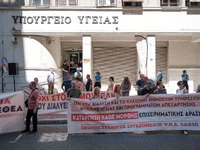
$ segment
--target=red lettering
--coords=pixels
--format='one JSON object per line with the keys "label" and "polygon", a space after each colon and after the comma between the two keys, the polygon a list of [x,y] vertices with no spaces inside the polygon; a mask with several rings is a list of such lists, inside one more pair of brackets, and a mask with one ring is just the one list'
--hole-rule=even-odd
{"label": "red lettering", "polygon": [[61,100],[64,101],[66,100],[66,94],[63,93],[61,96]]}
{"label": "red lettering", "polygon": [[46,101],[45,96],[41,96],[40,99],[41,97],[41,101]]}
{"label": "red lettering", "polygon": [[56,101],[55,96],[56,95],[52,95],[52,101]]}
{"label": "red lettering", "polygon": [[86,99],[90,99],[91,97],[91,93],[87,93],[86,95]]}
{"label": "red lettering", "polygon": [[110,98],[110,93],[108,92],[106,96],[106,98]]}
{"label": "red lettering", "polygon": [[85,94],[87,93],[82,93],[81,98],[81,99],[85,99]]}
{"label": "red lettering", "polygon": [[3,99],[1,99],[0,102],[0,104],[3,104]]}
{"label": "red lettering", "polygon": [[11,104],[8,98],[7,98],[4,103],[5,104]]}

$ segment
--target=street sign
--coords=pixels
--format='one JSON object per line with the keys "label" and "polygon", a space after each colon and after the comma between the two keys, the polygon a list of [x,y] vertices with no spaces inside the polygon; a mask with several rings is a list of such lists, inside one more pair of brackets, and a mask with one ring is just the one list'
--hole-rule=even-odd
{"label": "street sign", "polygon": [[8,61],[6,57],[2,57],[1,62],[2,66],[5,67],[8,65]]}

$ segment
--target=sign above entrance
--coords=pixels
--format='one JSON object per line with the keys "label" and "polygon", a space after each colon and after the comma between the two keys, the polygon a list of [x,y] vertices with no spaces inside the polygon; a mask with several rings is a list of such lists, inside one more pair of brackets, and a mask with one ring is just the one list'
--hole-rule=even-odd
{"label": "sign above entrance", "polygon": [[[70,16],[12,16],[15,24],[19,23],[22,24],[69,24],[73,21]],[[77,16],[77,20],[79,21],[79,24],[118,24],[118,16]]]}

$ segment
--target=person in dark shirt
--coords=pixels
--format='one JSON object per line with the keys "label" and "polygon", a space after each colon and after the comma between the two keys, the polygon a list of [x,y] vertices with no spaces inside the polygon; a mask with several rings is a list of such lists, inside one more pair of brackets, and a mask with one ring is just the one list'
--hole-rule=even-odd
{"label": "person in dark shirt", "polygon": [[68,75],[69,67],[67,64],[67,60],[65,60],[62,66],[63,77],[63,81],[65,81],[66,80]]}
{"label": "person in dark shirt", "polygon": [[[67,80],[63,81],[62,85],[61,86],[62,91],[63,89],[63,92],[67,92],[68,89],[71,88],[71,82],[69,74],[67,77]],[[64,87],[66,88],[63,88]]]}
{"label": "person in dark shirt", "polygon": [[85,87],[86,85],[86,91],[92,91],[92,81],[89,74],[86,75],[87,81]]}
{"label": "person in dark shirt", "polygon": [[149,94],[153,94],[154,92],[151,87],[151,82],[148,80],[145,84],[145,89],[144,87],[141,91],[141,95],[147,95],[148,97]]}
{"label": "person in dark shirt", "polygon": [[144,76],[142,73],[140,76],[140,79],[136,82],[137,90],[138,95],[141,95],[141,91],[145,86]]}

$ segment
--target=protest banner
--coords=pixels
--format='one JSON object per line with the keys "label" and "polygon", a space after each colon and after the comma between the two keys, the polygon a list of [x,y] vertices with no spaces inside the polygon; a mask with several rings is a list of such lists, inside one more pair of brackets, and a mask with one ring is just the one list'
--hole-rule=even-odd
{"label": "protest banner", "polygon": [[143,131],[166,130],[200,130],[200,94],[185,94],[183,95],[151,95],[146,98],[143,96],[137,96],[127,97],[113,98],[105,100],[90,100],[72,99],[69,104],[68,113],[68,133],[90,133],[113,132],[126,132]]}
{"label": "protest banner", "polygon": [[[38,118],[43,119],[48,118],[54,116],[54,118],[67,118],[67,113],[68,103],[66,99],[66,94],[64,93],[59,93],[61,94],[47,95],[40,95],[39,102],[39,107]],[[84,99],[91,99],[93,95],[93,93],[91,92],[82,92],[81,98]],[[102,96],[108,98],[114,97],[113,96],[113,92],[107,91],[101,91]]]}
{"label": "protest banner", "polygon": [[11,132],[20,131],[24,128],[24,96],[23,92],[16,92],[12,93],[1,93],[0,96],[0,134],[5,133]]}

